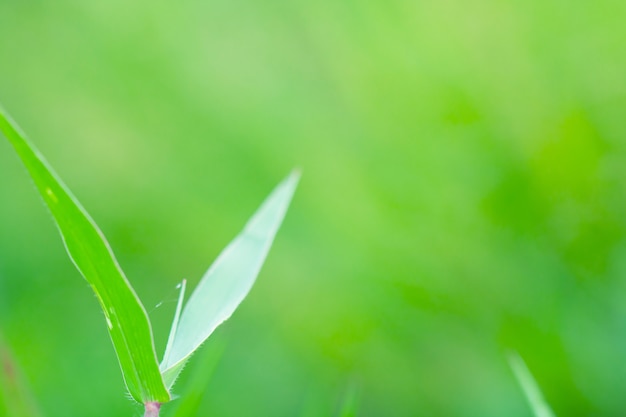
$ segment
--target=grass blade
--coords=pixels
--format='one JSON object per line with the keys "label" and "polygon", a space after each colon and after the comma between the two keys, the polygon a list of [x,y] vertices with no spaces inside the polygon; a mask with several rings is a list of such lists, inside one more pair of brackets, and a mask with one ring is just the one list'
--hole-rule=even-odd
{"label": "grass blade", "polygon": [[[179,285],[180,290],[179,294],[179,298],[177,304],[173,321],[168,338],[165,354],[167,355],[171,350],[174,340],[178,326],[182,309],[186,287],[186,279],[184,279]],[[165,356],[162,360],[165,362],[169,359]]]}
{"label": "grass blade", "polygon": [[0,130],[13,146],[33,180],[36,187],[53,216],[69,255],[79,271],[90,284],[97,296],[105,315],[108,329],[121,367],[125,382],[131,395],[139,402],[167,402],[170,398],[159,371],[150,324],[146,312],[122,271],[101,231],[77,200],[50,167],[43,157],[21,132],[17,126],[0,108]]}
{"label": "grass blade", "polygon": [[244,229],[219,256],[204,276],[190,298],[181,315],[172,345],[166,352],[161,367],[167,386],[171,386],[182,366],[193,352],[206,340],[218,325],[231,316],[234,311],[249,292],[258,274],[286,212],[298,182],[300,173],[294,172],[275,189],[250,220]]}
{"label": "grass blade", "polygon": [[510,353],[508,356],[509,363],[518,381],[521,386],[536,417],[556,417],[545,400],[538,385],[529,370],[522,358],[516,353]]}

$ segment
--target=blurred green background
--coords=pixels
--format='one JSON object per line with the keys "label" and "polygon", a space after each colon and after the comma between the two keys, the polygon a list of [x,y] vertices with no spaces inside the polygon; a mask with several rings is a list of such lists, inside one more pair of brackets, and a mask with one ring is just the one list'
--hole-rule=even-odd
{"label": "blurred green background", "polygon": [[[234,237],[274,185],[296,166],[304,170],[300,187],[256,286],[230,321],[220,328],[203,349],[222,343],[226,349],[204,394],[200,416],[337,416],[345,392],[358,391],[360,416],[531,416],[531,412],[504,358],[509,348],[523,355],[558,416],[623,416],[626,375],[626,2],[612,0],[584,1],[311,0],[307,1],[205,0],[155,1],[0,0],[0,99],[101,226],[152,318],[159,353],[163,350],[176,298],[175,285],[184,277],[193,286],[222,248]],[[0,144],[0,327],[46,416],[139,416],[142,410],[128,399],[98,303],[65,254],[54,225],[7,141]],[[177,388],[180,393],[194,366],[192,361]]]}

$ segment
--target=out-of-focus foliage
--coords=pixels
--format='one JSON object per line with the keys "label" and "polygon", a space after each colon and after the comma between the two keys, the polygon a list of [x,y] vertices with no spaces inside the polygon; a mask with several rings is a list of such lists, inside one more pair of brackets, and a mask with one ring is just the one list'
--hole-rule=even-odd
{"label": "out-of-focus foliage", "polygon": [[9,349],[5,344],[0,333],[0,414],[7,417],[38,417],[41,415],[35,400],[25,379],[19,367]]}
{"label": "out-of-focus foliage", "polygon": [[537,384],[522,358],[516,352],[511,352],[508,356],[510,366],[514,374],[526,396],[530,406],[534,413],[535,417],[555,417],[549,405],[546,403],[540,388]]}
{"label": "out-of-focus foliage", "polygon": [[[200,405],[199,415],[226,417],[257,416],[336,415],[348,386],[358,385],[360,416],[530,416],[530,412],[502,353],[511,347],[523,356],[557,416],[623,415],[620,387],[626,383],[626,141],[626,28],[626,3],[606,0],[591,2],[405,0],[277,2],[244,0],[100,2],[0,0],[0,97],[100,225],[152,317],[158,352],[163,350],[176,301],[175,285],[185,277],[193,289],[210,260],[228,243],[275,182],[296,165],[305,173],[278,239],[251,294],[229,322],[215,333],[216,342],[227,336],[229,341]],[[122,396],[124,386],[101,318],[97,302],[74,270],[23,169],[5,142],[0,148],[0,325],[42,408],[48,416],[127,416],[140,411]]]}

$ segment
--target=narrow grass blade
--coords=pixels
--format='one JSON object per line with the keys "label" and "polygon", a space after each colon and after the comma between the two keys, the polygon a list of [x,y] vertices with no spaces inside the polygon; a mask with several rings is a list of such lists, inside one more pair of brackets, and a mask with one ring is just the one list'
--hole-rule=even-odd
{"label": "narrow grass blade", "polygon": [[40,417],[41,413],[32,393],[23,375],[8,348],[3,342],[0,335],[0,415],[8,417]]}
{"label": "narrow grass blade", "polygon": [[210,335],[218,325],[231,316],[234,311],[249,292],[259,272],[289,205],[299,179],[299,173],[294,172],[276,188],[250,220],[244,229],[219,256],[204,276],[190,298],[183,311],[175,334],[174,341],[163,357],[167,359],[160,364],[168,388],[173,383],[182,366],[189,357]]}
{"label": "narrow grass blade", "polygon": [[[167,355],[171,350],[174,340],[178,326],[182,309],[186,287],[186,280],[184,279],[179,285],[180,288],[179,297],[177,304],[173,321],[168,338],[165,354]],[[162,362],[166,362],[169,358],[164,357]]]}
{"label": "narrow grass blade", "polygon": [[154,347],[152,332],[147,314],[122,271],[101,231],[77,200],[54,172],[42,156],[20,131],[18,127],[0,108],[0,130],[13,146],[26,168],[54,218],[68,253],[75,265],[94,290],[104,312],[109,332],[130,394],[139,402],[167,402],[170,398],[160,373]]}
{"label": "narrow grass blade", "polygon": [[516,353],[512,352],[508,356],[509,363],[518,381],[522,388],[533,411],[536,417],[556,417],[544,399],[539,387],[522,358]]}

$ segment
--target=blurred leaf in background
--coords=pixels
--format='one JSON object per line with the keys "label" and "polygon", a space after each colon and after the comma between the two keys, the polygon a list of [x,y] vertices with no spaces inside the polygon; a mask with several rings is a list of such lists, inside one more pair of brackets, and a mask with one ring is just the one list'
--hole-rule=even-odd
{"label": "blurred leaf in background", "polygon": [[193,363],[191,371],[193,375],[190,377],[180,395],[180,399],[175,398],[175,402],[170,406],[175,410],[166,414],[175,417],[186,417],[198,415],[204,397],[211,394],[207,392],[208,384],[213,376],[215,369],[218,365],[226,345],[223,341],[218,343],[211,344],[203,349],[197,355],[198,357]]}
{"label": "blurred leaf in background", "polygon": [[536,417],[555,417],[547,402],[543,397],[541,390],[524,361],[516,352],[510,352],[508,355],[509,364],[525,395]]}
{"label": "blurred leaf in background", "polygon": [[8,417],[40,417],[41,413],[34,397],[23,374],[8,347],[0,334],[0,415]]}
{"label": "blurred leaf in background", "polygon": [[[194,288],[207,265],[231,239],[274,182],[295,165],[306,173],[275,248],[282,256],[269,258],[248,298],[227,325],[217,329],[214,341],[229,340],[197,413],[222,417],[300,415],[305,406],[332,413],[346,380],[359,380],[359,416],[495,416],[528,417],[529,409],[501,355],[504,348],[522,352],[557,416],[622,416],[623,402],[617,390],[626,383],[626,182],[626,42],[626,2],[372,0],[367,2],[222,0],[165,2],[32,2],[0,1],[0,98],[97,220],[150,313],[158,351],[162,351],[176,302],[170,290],[185,277]],[[124,389],[105,330],[92,326],[102,317],[67,261],[54,230],[5,144],[0,144],[0,323],[20,358],[47,416],[128,416],[137,411],[119,395]],[[78,382],[96,373],[95,394]],[[60,321],[42,323],[53,309]],[[72,393],[61,405],[56,392]]]}
{"label": "blurred leaf in background", "polygon": [[340,417],[356,417],[358,414],[358,405],[359,401],[357,388],[352,384],[347,390],[342,400],[340,412],[338,415]]}

